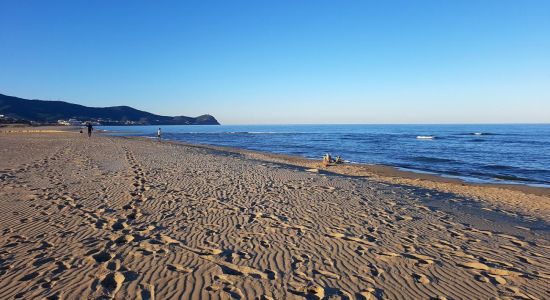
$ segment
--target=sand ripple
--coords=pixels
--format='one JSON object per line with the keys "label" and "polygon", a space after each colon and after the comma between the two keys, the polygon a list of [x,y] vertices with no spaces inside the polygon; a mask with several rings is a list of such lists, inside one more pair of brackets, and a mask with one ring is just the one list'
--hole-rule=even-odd
{"label": "sand ripple", "polygon": [[131,299],[295,299],[487,299],[492,298],[547,299],[550,282],[550,242],[535,230],[514,229],[481,221],[465,220],[425,205],[426,191],[404,186],[394,186],[361,178],[330,176],[311,170],[248,159],[232,153],[140,140],[103,137],[85,138],[77,134],[57,133],[53,135],[0,136],[0,219],[0,298]]}

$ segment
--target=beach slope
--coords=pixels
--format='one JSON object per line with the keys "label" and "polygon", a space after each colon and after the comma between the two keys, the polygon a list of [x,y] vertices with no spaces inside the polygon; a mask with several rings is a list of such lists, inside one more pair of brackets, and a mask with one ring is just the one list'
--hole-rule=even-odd
{"label": "beach slope", "polygon": [[[366,178],[324,174],[301,167],[252,158],[238,153],[148,140],[100,136],[87,137],[73,132],[25,132],[0,133],[0,299],[38,299],[48,297],[68,299],[112,298],[119,299],[320,299],[324,298],[349,299],[543,299],[548,297],[550,282],[550,243],[544,222],[530,228],[513,217],[500,219],[469,207],[467,213],[449,206],[467,201],[467,196],[429,188],[383,182]],[[439,207],[434,197],[450,205]]]}

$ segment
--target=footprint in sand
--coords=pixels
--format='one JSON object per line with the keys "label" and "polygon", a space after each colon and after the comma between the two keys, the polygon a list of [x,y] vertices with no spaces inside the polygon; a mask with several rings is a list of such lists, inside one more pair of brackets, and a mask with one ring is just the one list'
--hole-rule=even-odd
{"label": "footprint in sand", "polygon": [[21,281],[29,281],[41,275],[43,273],[37,272],[39,271],[34,271],[34,272],[27,274],[18,280]]}
{"label": "footprint in sand", "polygon": [[113,257],[114,256],[110,253],[106,251],[103,251],[97,252],[97,250],[94,250],[93,254],[91,256],[97,263],[101,263],[106,262],[112,259]]}
{"label": "footprint in sand", "polygon": [[105,290],[108,294],[114,297],[115,294],[119,291],[122,286],[123,282],[125,281],[125,277],[122,273],[117,271],[117,272],[110,273],[106,275],[102,280],[101,278],[101,284]]}
{"label": "footprint in sand", "polygon": [[128,223],[127,225],[126,220],[121,219],[111,225],[111,229],[115,231],[118,231],[124,229],[128,227]]}
{"label": "footprint in sand", "polygon": [[109,261],[106,267],[109,270],[114,271],[118,271],[120,270],[122,265],[120,261],[121,260],[115,259],[110,261]]}
{"label": "footprint in sand", "polygon": [[67,270],[72,268],[72,265],[67,262],[63,261],[56,261],[57,268],[51,272],[53,273],[51,274],[59,274]]}
{"label": "footprint in sand", "polygon": [[430,281],[427,276],[423,274],[413,273],[412,276],[415,281],[425,285],[430,283]]}
{"label": "footprint in sand", "polygon": [[310,283],[307,285],[297,282],[292,282],[292,281],[288,283],[288,291],[292,293],[293,294],[302,296],[311,299],[320,299],[324,298],[325,294],[324,289],[321,287],[312,283]]}
{"label": "footprint in sand", "polygon": [[369,300],[382,299],[382,290],[377,289],[370,287],[368,288],[363,290],[356,293],[356,298],[359,300]]}
{"label": "footprint in sand", "polygon": [[37,267],[56,261],[51,257],[47,257],[43,258],[41,257],[37,259],[32,263],[33,266]]}
{"label": "footprint in sand", "polygon": [[135,238],[135,236],[130,234],[125,234],[115,239],[115,242],[118,244],[127,244],[133,242]]}
{"label": "footprint in sand", "polygon": [[370,263],[369,265],[370,273],[375,277],[380,277],[384,271],[384,270],[378,267],[374,264]]}
{"label": "footprint in sand", "polygon": [[143,300],[154,300],[155,298],[155,289],[153,285],[149,284],[140,284],[139,286],[138,295],[142,297],[140,298]]}
{"label": "footprint in sand", "polygon": [[367,249],[360,245],[356,247],[355,252],[360,255],[361,255],[361,256],[366,254]]}

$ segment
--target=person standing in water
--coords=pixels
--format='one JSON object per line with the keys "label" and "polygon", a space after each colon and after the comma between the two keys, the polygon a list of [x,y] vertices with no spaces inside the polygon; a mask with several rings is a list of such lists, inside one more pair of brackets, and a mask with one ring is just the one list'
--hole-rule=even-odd
{"label": "person standing in water", "polygon": [[158,128],[157,134],[157,138],[159,142],[161,141],[161,137],[162,131],[161,133],[161,128]]}
{"label": "person standing in water", "polygon": [[91,137],[92,132],[93,128],[91,123],[89,121],[86,126],[87,128],[88,133],[88,137]]}

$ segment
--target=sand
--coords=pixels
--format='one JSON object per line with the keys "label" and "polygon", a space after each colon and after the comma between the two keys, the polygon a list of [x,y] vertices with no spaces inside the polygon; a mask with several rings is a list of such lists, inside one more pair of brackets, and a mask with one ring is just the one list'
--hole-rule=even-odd
{"label": "sand", "polygon": [[[550,246],[547,223],[541,213],[547,211],[547,202],[531,203],[537,199],[508,199],[509,192],[545,198],[544,193],[538,194],[500,187],[465,186],[457,192],[444,186],[451,183],[423,180],[421,185],[407,184],[407,178],[376,175],[357,177],[331,174],[336,170],[302,166],[299,162],[276,162],[256,154],[138,139],[98,136],[88,139],[83,133],[55,132],[0,132],[0,299],[219,299],[508,299],[544,299],[549,297],[550,275]],[[536,209],[511,210],[515,204]],[[486,199],[484,193],[496,194],[496,200]]]}
{"label": "sand", "polygon": [[308,171],[313,173],[338,174],[350,176],[367,178],[371,181],[424,188],[443,193],[450,193],[466,197],[471,201],[475,201],[485,209],[532,221],[539,220],[548,223],[550,222],[550,188],[536,187],[523,185],[499,184],[478,184],[468,183],[458,179],[441,177],[436,175],[417,173],[401,170],[393,167],[381,165],[351,164],[342,164],[327,166],[323,166],[322,161],[291,156],[239,149],[206,145],[191,145],[187,146],[212,149],[241,154],[248,158],[303,167]]}

